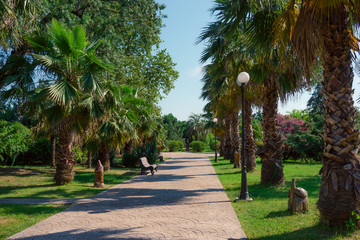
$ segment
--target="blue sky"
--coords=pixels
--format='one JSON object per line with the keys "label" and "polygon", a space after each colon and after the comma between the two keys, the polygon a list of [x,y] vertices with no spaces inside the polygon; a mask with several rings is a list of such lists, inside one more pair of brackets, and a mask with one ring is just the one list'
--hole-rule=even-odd
{"label": "blue sky", "polygon": [[[171,113],[179,120],[186,121],[192,112],[198,114],[202,113],[205,102],[199,99],[201,92],[202,85],[201,78],[201,65],[199,61],[204,46],[202,43],[194,45],[203,28],[210,22],[214,20],[211,15],[210,9],[214,6],[213,0],[157,0],[157,2],[167,5],[164,12],[168,17],[162,21],[166,25],[162,30],[161,37],[163,41],[161,47],[167,49],[173,60],[177,65],[175,70],[179,71],[180,76],[175,83],[175,88],[171,91],[169,95],[160,102],[160,106],[162,110],[162,115]],[[291,99],[284,105],[279,102],[279,112],[283,114],[294,109],[304,109],[310,96],[309,92],[305,92],[296,96]],[[354,98],[360,97],[359,78],[354,78],[355,93]]]}

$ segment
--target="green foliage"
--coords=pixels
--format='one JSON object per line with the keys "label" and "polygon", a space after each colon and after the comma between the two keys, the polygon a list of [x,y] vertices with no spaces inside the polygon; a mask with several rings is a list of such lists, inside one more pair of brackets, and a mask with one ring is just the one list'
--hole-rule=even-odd
{"label": "green foliage", "polygon": [[21,153],[17,159],[16,160],[16,164],[19,165],[48,165],[50,164],[51,154],[51,144],[49,140],[44,137],[40,137],[34,141],[30,144],[29,149],[25,152]]}
{"label": "green foliage", "polygon": [[155,140],[152,141],[154,142],[148,142],[141,146],[141,145],[136,146],[131,153],[126,152],[123,154],[122,163],[125,167],[139,167],[139,158],[144,157],[146,157],[149,163],[151,164],[155,163],[156,160],[159,154],[159,152],[157,148],[157,145]]}
{"label": "green foliage", "polygon": [[[215,139],[211,140],[209,145],[211,150],[214,151],[215,151],[215,140],[213,140]],[[216,140],[216,147],[217,151],[219,151],[220,145],[221,142],[218,140]]]}
{"label": "green foliage", "polygon": [[354,211],[352,211],[351,215],[348,221],[346,221],[346,229],[350,231],[355,231],[357,227],[358,229],[360,226],[360,215]]}
{"label": "green foliage", "polygon": [[4,120],[0,120],[0,161],[4,163],[13,165],[17,157],[20,154],[27,151],[31,142],[30,134],[30,130],[18,122],[11,123]]}
{"label": "green foliage", "polygon": [[198,152],[203,152],[205,150],[206,144],[204,142],[200,141],[194,141],[190,143],[190,147],[191,147],[193,151]]}
{"label": "green foliage", "polygon": [[321,133],[323,130],[323,123],[324,125],[323,114],[320,112],[312,112],[308,117],[305,123],[308,129],[307,131],[302,131],[298,129],[294,130],[296,128],[292,127],[293,131],[286,135],[284,139],[284,152],[283,156],[285,160],[290,159],[294,160],[306,158],[311,158],[317,161],[321,161],[321,158],[323,146],[323,139]]}
{"label": "green foliage", "polygon": [[82,149],[79,145],[75,145],[72,150],[75,155],[74,156],[74,161],[75,159],[76,163],[81,164],[85,163],[87,160],[87,152],[82,150]]}
{"label": "green foliage", "polygon": [[167,145],[169,152],[174,152],[181,151],[184,147],[184,143],[182,141],[178,141],[173,140],[169,141],[168,141]]}
{"label": "green foliage", "polygon": [[178,121],[176,117],[175,117],[171,114],[167,114],[162,117],[163,121],[163,125],[164,127],[167,131],[167,139],[170,140],[178,140],[182,139],[184,130],[185,130],[185,124],[187,123],[180,121]]}

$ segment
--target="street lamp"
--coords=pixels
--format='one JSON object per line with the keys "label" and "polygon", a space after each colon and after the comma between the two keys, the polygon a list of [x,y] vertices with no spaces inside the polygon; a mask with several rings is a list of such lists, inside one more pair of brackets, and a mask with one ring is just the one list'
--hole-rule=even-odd
{"label": "street lamp", "polygon": [[219,119],[215,118],[213,119],[215,131],[215,162],[218,162],[217,153],[217,143],[216,138],[217,140],[216,131],[216,124],[218,120]]}
{"label": "street lamp", "polygon": [[241,190],[240,197],[235,199],[237,200],[235,201],[241,200],[252,201],[252,200],[249,196],[247,183],[246,170],[246,163],[245,142],[245,120],[244,95],[244,89],[245,85],[249,82],[250,78],[249,74],[246,72],[242,72],[238,75],[237,80],[237,85],[241,86],[242,104],[242,156],[242,171],[241,186]]}

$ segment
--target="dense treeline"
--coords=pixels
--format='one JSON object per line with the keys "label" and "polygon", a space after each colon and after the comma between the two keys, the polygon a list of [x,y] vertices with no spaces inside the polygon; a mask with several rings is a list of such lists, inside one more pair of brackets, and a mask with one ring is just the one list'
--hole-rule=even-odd
{"label": "dense treeline", "polygon": [[86,154],[90,167],[92,160],[100,159],[106,169],[110,169],[110,152],[131,153],[134,147],[138,145],[144,146],[161,138],[162,129],[160,111],[157,105],[160,99],[170,91],[178,75],[171,58],[167,51],[159,47],[164,6],[152,1],[104,1],[100,0],[80,1],[14,1],[0,0],[0,81],[1,93],[0,97],[2,126],[9,131],[13,129],[31,129],[19,133],[23,139],[26,135],[27,143],[23,143],[17,138],[12,143],[12,148],[2,147],[2,163],[42,163],[29,156],[26,160],[26,154],[39,139],[48,138],[46,146],[52,150],[46,158],[56,169],[55,179],[57,184],[71,183],[74,175],[73,165]]}

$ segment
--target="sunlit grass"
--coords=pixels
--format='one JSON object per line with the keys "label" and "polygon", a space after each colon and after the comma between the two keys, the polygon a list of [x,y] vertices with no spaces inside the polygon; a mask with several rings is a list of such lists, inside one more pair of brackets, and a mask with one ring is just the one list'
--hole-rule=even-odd
{"label": "sunlit grass", "polygon": [[34,205],[2,204],[0,207],[0,239],[4,239],[29,227],[67,208],[69,206],[59,205]]}
{"label": "sunlit grass", "polygon": [[[245,232],[249,239],[300,240],[315,239],[360,239],[360,231],[350,233],[340,230],[333,230],[319,224],[319,213],[316,207],[316,203],[319,195],[320,181],[319,171],[322,164],[284,164],[284,172],[286,181],[285,185],[280,187],[266,186],[260,184],[261,169],[261,165],[258,161],[257,171],[248,173],[247,175],[249,195],[255,200],[252,202],[233,202],[233,207],[237,214],[241,224]],[[232,164],[222,158],[219,158],[220,162],[214,163],[212,158],[211,158],[216,171],[221,182],[230,200],[233,200],[240,195],[241,175],[241,169],[234,169]],[[310,210],[306,213],[292,213],[287,210],[288,206],[288,192],[290,188],[292,178],[295,178],[297,187],[301,187],[307,190],[309,197]]]}
{"label": "sunlit grass", "polygon": [[24,167],[12,168],[4,167],[0,168],[0,198],[85,198],[90,197],[106,189],[131,178],[140,172],[138,169],[112,169],[104,173],[104,188],[100,189],[94,187],[94,169],[90,169],[80,166],[75,166],[75,176],[74,181],[70,184],[60,186],[56,186],[53,179],[55,171],[56,170],[46,166],[33,167]]}

